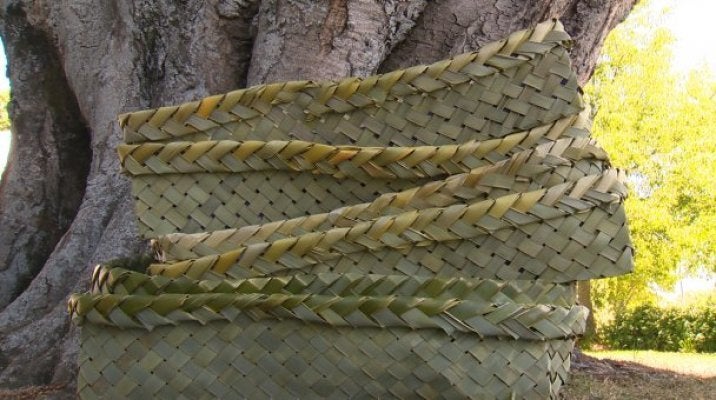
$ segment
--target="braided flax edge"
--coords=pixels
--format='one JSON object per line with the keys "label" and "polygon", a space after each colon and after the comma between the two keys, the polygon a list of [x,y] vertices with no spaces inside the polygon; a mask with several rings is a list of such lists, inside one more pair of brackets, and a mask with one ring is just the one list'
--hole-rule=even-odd
{"label": "braided flax edge", "polygon": [[120,268],[98,265],[93,271],[90,294],[149,295],[155,296],[165,294],[210,294],[214,293],[239,294],[295,294],[310,293],[319,295],[350,296],[402,296],[441,299],[457,298],[467,300],[485,301],[495,303],[550,304],[560,306],[571,306],[576,302],[575,284],[525,280],[504,281],[453,277],[443,277],[435,278],[415,276],[394,275],[321,273],[317,274],[299,274],[288,276],[267,277],[231,280],[201,281],[181,277],[174,279],[161,276],[153,276]]}
{"label": "braided flax edge", "polygon": [[[187,173],[237,173],[255,171],[287,171],[329,175],[338,179],[349,178],[364,181],[375,179],[403,179],[412,180],[468,172],[475,168],[493,163],[496,157],[508,157],[549,140],[558,140],[562,135],[576,139],[575,131],[584,130],[586,139],[587,135],[585,118],[586,112],[526,131],[510,134],[500,138],[481,141],[472,140],[464,143],[436,146],[372,147],[362,146],[340,146],[297,140],[249,141],[220,140],[192,142],[182,141],[164,143],[120,144],[118,151],[123,170],[133,176]],[[607,160],[606,153],[592,141],[585,144],[576,142],[583,152],[597,159]]]}
{"label": "braided flax edge", "polygon": [[395,296],[332,296],[308,294],[289,295],[285,294],[237,294],[215,293],[211,294],[165,294],[158,296],[134,295],[72,295],[67,303],[74,322],[81,324],[86,322],[124,328],[139,328],[150,330],[158,326],[194,322],[204,325],[217,320],[234,321],[238,314],[244,313],[257,322],[266,319],[292,319],[331,326],[388,328],[399,327],[414,329],[439,329],[449,334],[453,332],[470,332],[482,337],[505,337],[514,339],[537,340],[570,338],[583,333],[588,310],[581,306],[564,307],[541,304],[534,305],[513,303],[495,304],[482,301],[455,299],[441,299]]}

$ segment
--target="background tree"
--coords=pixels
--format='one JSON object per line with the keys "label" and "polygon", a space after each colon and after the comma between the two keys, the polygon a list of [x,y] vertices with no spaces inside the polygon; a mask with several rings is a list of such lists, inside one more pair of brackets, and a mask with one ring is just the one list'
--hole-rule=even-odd
{"label": "background tree", "polygon": [[712,132],[716,109],[716,78],[706,69],[693,70],[685,74],[671,70],[673,36],[667,28],[656,28],[661,11],[646,4],[639,5],[625,23],[616,28],[605,42],[603,54],[589,85],[585,89],[595,115],[593,134],[608,152],[614,165],[629,170],[631,193],[625,204],[636,251],[634,274],[592,282],[595,305],[611,313],[622,314],[625,308],[656,300],[652,284],[671,287],[682,272],[702,268],[716,272],[716,183],[711,176],[716,169],[716,137]]}
{"label": "background tree", "polygon": [[145,250],[134,225],[128,180],[120,174],[115,148],[121,137],[115,118],[119,113],[191,100],[253,84],[290,79],[333,79],[351,75],[361,76],[422,63],[428,63],[474,49],[487,42],[549,18],[560,17],[575,40],[573,62],[583,84],[592,71],[605,35],[625,16],[636,0],[563,0],[557,1],[477,0],[408,1],[338,0],[309,1],[291,0],[167,0],[98,1],[0,0],[0,33],[6,45],[12,89],[11,113],[14,146],[0,191],[0,386],[11,387],[68,382],[67,396],[74,385],[77,336],[66,315],[65,298],[70,291],[83,290],[92,264]]}

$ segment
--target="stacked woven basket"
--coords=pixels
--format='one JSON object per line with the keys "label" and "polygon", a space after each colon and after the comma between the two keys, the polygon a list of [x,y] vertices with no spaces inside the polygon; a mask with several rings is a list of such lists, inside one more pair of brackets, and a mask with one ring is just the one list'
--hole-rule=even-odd
{"label": "stacked woven basket", "polygon": [[587,310],[576,304],[575,281],[623,274],[631,270],[631,250],[622,203],[626,193],[621,171],[610,168],[606,153],[589,138],[589,123],[565,46],[570,39],[558,22],[550,21],[449,60],[365,78],[349,78],[336,82],[295,81],[253,87],[181,105],[121,115],[126,143],[118,148],[124,170],[131,176],[140,231],[155,242],[158,259],[143,272],[103,265],[94,270],[91,293],[72,296],[68,305],[75,320],[83,325],[78,390],[81,397],[292,398],[554,398],[567,376],[574,338],[583,332]]}

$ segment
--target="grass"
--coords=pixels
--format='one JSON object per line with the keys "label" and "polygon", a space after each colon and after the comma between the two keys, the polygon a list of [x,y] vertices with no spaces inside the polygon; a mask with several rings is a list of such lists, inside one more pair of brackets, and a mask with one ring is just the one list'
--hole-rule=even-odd
{"label": "grass", "polygon": [[672,399],[716,400],[716,354],[698,354],[670,353],[650,351],[602,351],[590,352],[576,360],[573,364],[571,380],[562,391],[562,399],[578,400],[647,399],[651,400]]}

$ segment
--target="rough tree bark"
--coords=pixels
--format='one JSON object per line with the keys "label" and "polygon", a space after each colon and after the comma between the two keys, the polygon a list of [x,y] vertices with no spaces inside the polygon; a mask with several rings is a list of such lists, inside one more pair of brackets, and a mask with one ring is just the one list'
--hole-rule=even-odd
{"label": "rough tree bark", "polygon": [[590,77],[605,35],[626,16],[636,0],[561,0],[557,1],[481,0],[349,0],[146,0],[114,1],[0,0],[0,33],[6,47],[13,98],[11,106],[13,145],[9,163],[0,185],[0,388],[13,388],[54,383],[66,386],[56,397],[72,397],[76,372],[77,336],[65,313],[65,299],[69,292],[83,290],[93,263],[146,251],[146,245],[139,239],[133,219],[128,180],[120,174],[115,148],[121,138],[116,120],[118,113],[190,100],[262,82],[292,79],[329,79],[352,75],[365,76],[374,73],[437,60],[475,49],[484,43],[549,18],[561,18],[574,40],[573,61],[582,83]]}

